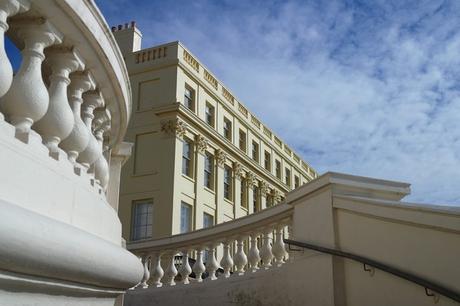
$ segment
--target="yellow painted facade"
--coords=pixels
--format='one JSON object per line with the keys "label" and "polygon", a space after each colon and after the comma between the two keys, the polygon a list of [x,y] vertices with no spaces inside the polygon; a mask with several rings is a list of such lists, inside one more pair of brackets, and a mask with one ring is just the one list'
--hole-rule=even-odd
{"label": "yellow painted facade", "polygon": [[[124,54],[130,77],[133,94],[133,113],[125,141],[134,143],[133,155],[123,168],[120,194],[119,215],[123,225],[123,237],[129,241],[142,238],[157,238],[181,233],[181,209],[182,205],[188,206],[189,219],[182,226],[182,231],[199,229],[209,225],[225,222],[254,212],[275,204],[282,200],[287,192],[314,179],[317,173],[240,102],[231,91],[227,88],[178,41],[140,50],[141,34],[135,26],[112,29]],[[135,203],[153,203],[153,209],[147,213],[152,230],[140,237],[134,232]],[[183,156],[189,148],[190,154]],[[189,144],[187,149],[183,143]]]}

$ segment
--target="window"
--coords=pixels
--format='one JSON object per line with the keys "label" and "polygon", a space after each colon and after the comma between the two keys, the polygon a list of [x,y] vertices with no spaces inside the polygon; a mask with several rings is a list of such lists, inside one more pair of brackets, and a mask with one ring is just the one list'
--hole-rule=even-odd
{"label": "window", "polygon": [[193,89],[186,85],[184,93],[184,105],[191,110],[194,111],[195,107],[195,92]]}
{"label": "window", "polygon": [[229,199],[227,200],[232,200],[231,193],[232,195],[232,170],[230,167],[226,166],[224,168],[224,198]]}
{"label": "window", "polygon": [[271,154],[267,151],[265,151],[264,154],[264,166],[266,170],[271,171]]}
{"label": "window", "polygon": [[224,118],[224,137],[229,140],[231,141],[232,139],[232,124],[230,120],[226,118]]}
{"label": "window", "polygon": [[239,133],[239,147],[242,151],[246,152],[247,148],[246,143],[246,133],[242,130],[240,128]]}
{"label": "window", "polygon": [[214,185],[213,187],[214,175],[213,177],[214,171],[214,157],[210,154],[207,151],[205,155],[204,175],[204,185],[208,188],[212,190],[213,190]]}
{"label": "window", "polygon": [[285,180],[286,186],[287,184],[290,188],[291,184],[291,173],[289,169],[287,168],[285,168]]}
{"label": "window", "polygon": [[208,228],[213,226],[214,224],[214,217],[211,215],[207,213],[203,213],[203,228]]}
{"label": "window", "polygon": [[207,103],[206,102],[205,113],[205,119],[206,123],[213,127],[215,126],[215,112],[214,108],[211,104]]}
{"label": "window", "polygon": [[192,218],[191,220],[192,214],[192,207],[188,204],[184,202],[181,202],[181,212],[180,229],[180,233],[184,233],[189,232],[192,230]]}
{"label": "window", "polygon": [[254,213],[259,211],[259,200],[258,202],[259,194],[259,188],[256,186],[254,186],[253,191],[253,211]]}
{"label": "window", "polygon": [[259,146],[257,142],[253,141],[252,144],[252,159],[257,162],[259,161]]}
{"label": "window", "polygon": [[133,208],[132,231],[132,240],[137,240],[144,239],[152,237],[152,231],[153,209],[153,200],[139,200],[133,202]]}
{"label": "window", "polygon": [[278,160],[276,160],[275,163],[275,173],[277,178],[280,179],[281,179],[281,162]]}
{"label": "window", "polygon": [[192,163],[193,151],[193,147],[192,143],[188,140],[184,139],[183,142],[182,166],[182,173],[190,177],[192,176]]}
{"label": "window", "polygon": [[241,180],[240,184],[241,184],[240,196],[241,200],[241,205],[242,207],[247,208],[247,196],[246,184],[245,180]]}
{"label": "window", "polygon": [[274,205],[274,198],[273,193],[271,190],[266,196],[266,201],[267,207],[270,207]]}
{"label": "window", "polygon": [[300,180],[298,176],[294,176],[294,188],[298,188],[300,185]]}

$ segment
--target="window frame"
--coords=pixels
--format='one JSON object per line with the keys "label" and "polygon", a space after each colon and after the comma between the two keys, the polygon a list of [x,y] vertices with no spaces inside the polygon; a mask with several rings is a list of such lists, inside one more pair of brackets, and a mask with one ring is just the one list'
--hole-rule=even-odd
{"label": "window frame", "polygon": [[[271,153],[266,150],[265,149],[264,156],[264,167],[267,171],[271,172]],[[267,157],[268,155],[268,159]]]}
{"label": "window frame", "polygon": [[[205,110],[205,122],[209,125],[214,128],[215,126],[215,108],[211,103],[207,102],[206,101]],[[209,109],[209,113],[208,111]]]}
{"label": "window frame", "polygon": [[287,167],[285,167],[285,184],[290,187],[291,187],[292,182],[291,179],[291,170]]}
{"label": "window frame", "polygon": [[[211,190],[214,190],[214,170],[215,162],[214,157],[211,153],[207,152],[205,152],[204,172],[204,182],[203,182],[205,187]],[[208,165],[209,162],[209,167]]]}
{"label": "window frame", "polygon": [[[246,153],[247,151],[247,136],[246,132],[245,132],[241,129],[239,129],[239,149]],[[245,137],[242,137],[243,136]]]}
{"label": "window frame", "polygon": [[[193,176],[193,165],[194,149],[193,142],[187,138],[184,137],[182,141],[183,142],[182,151],[182,174],[190,178],[194,177]],[[188,153],[189,157],[184,154],[186,144],[189,148]]]}
{"label": "window frame", "polygon": [[230,166],[226,165],[224,165],[224,174],[223,185],[224,199],[226,199],[230,201],[233,201],[233,194],[232,196],[233,190],[233,170]]}
{"label": "window frame", "polygon": [[[196,95],[195,91],[191,86],[186,83],[185,85],[184,94],[184,106],[190,110],[194,112],[195,112],[196,106],[195,100]],[[189,91],[190,92],[190,96],[187,95],[187,91]]]}
{"label": "window frame", "polygon": [[260,147],[258,143],[254,140],[252,142],[251,153],[251,157],[254,161],[259,162]]}
{"label": "window frame", "polygon": [[[192,219],[193,213],[193,206],[184,201],[181,201],[181,205],[180,224],[180,233],[182,234],[190,232],[193,230],[193,217]],[[184,218],[183,212],[188,209],[189,209],[188,223],[188,229],[187,231],[183,231],[184,226],[183,222]]]}
{"label": "window frame", "polygon": [[[131,224],[130,235],[131,241],[136,241],[145,239],[149,239],[153,237],[153,211],[154,207],[152,198],[148,198],[144,199],[140,199],[134,200],[132,202]],[[150,226],[150,235],[146,234],[142,235],[142,237],[136,237],[137,229],[141,226],[136,226],[137,215],[136,212],[138,208],[141,204],[145,205],[146,204],[150,206],[150,214],[148,210],[146,216],[147,223],[142,227],[146,227],[146,233],[148,233],[148,229]],[[150,220],[150,225],[149,223]],[[150,219],[149,216],[150,215]]]}
{"label": "window frame", "polygon": [[279,179],[281,180],[282,175],[281,171],[282,173],[281,165],[281,161],[280,161],[276,159],[275,160],[275,176]]}
{"label": "window frame", "polygon": [[223,135],[227,140],[232,141],[232,122],[228,118],[224,116],[223,125]]}

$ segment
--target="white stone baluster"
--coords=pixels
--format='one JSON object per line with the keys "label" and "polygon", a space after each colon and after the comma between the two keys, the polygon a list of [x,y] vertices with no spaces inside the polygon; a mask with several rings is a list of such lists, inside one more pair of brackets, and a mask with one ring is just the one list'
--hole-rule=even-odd
{"label": "white stone baluster", "polygon": [[285,226],[279,225],[276,229],[275,233],[275,237],[273,247],[273,252],[275,259],[275,263],[278,267],[282,265],[285,261],[283,260],[286,255],[286,251],[285,246],[283,239],[283,227]]}
{"label": "white stone baluster", "polygon": [[106,109],[100,110],[102,111],[97,111],[95,116],[96,120],[95,132],[94,133],[97,140],[101,148],[101,154],[97,160],[94,165],[94,171],[96,180],[97,180],[105,191],[107,187],[109,180],[109,167],[106,158],[103,153],[104,147],[104,134],[110,131],[111,123],[111,117],[110,112]]}
{"label": "white stone baluster", "polygon": [[259,268],[258,267],[260,259],[259,251],[257,243],[258,241],[258,234],[253,234],[252,236],[251,234],[250,248],[248,252],[248,259],[251,269],[252,272],[256,272]]}
{"label": "white stone baluster", "polygon": [[208,254],[208,259],[206,263],[206,269],[209,275],[210,279],[211,280],[215,280],[217,279],[216,272],[219,268],[219,265],[216,258],[216,249],[217,245],[212,243],[209,247]]}
{"label": "white stone baluster", "polygon": [[97,140],[92,133],[92,122],[94,118],[93,112],[95,108],[103,107],[105,105],[104,100],[102,96],[99,91],[92,91],[84,93],[83,98],[84,102],[82,106],[82,115],[83,121],[90,132],[90,136],[88,144],[86,148],[79,155],[77,161],[80,163],[88,170],[91,165],[94,164],[101,155],[103,150]]}
{"label": "white stone baluster", "polygon": [[10,25],[14,30],[14,34],[24,41],[24,48],[22,51],[22,62],[19,70],[14,77],[10,88],[1,101],[1,106],[4,113],[20,134],[28,133],[33,123],[41,119],[47,113],[49,102],[49,94],[42,77],[42,63],[45,57],[43,52],[45,47],[62,42],[62,36],[52,25],[42,18],[15,19]]}
{"label": "white stone baluster", "polygon": [[[12,66],[9,60],[5,50],[4,43],[4,34],[8,29],[7,18],[14,15],[18,13],[27,11],[30,7],[30,1],[6,0],[0,0],[0,98],[7,92],[11,85],[13,78],[13,71]],[[0,112],[0,120],[3,120],[3,116]]]}
{"label": "white stone baluster", "polygon": [[69,159],[74,165],[80,152],[82,152],[88,145],[90,136],[90,132],[81,118],[81,110],[83,101],[82,94],[88,91],[95,89],[95,82],[89,70],[84,72],[77,72],[70,75],[71,82],[69,86],[69,101],[73,112],[74,120],[74,125],[72,131],[69,136],[58,145],[67,152]]}
{"label": "white stone baluster", "polygon": [[242,237],[237,238],[237,250],[235,254],[233,259],[236,267],[236,271],[239,275],[243,275],[245,271],[244,269],[247,263],[248,262],[247,257],[244,251],[244,240],[246,240]]}
{"label": "white stone baluster", "polygon": [[203,281],[202,276],[202,274],[206,271],[203,262],[203,249],[201,248],[196,250],[197,256],[196,261],[193,266],[193,272],[195,273],[196,279],[198,282],[202,282]]}
{"label": "white stone baluster", "polygon": [[263,233],[263,240],[262,238],[263,243],[260,252],[260,256],[262,260],[262,265],[264,269],[269,269],[271,266],[271,262],[273,258],[271,243],[270,241],[271,237],[271,229],[268,230]]}
{"label": "white stone baluster", "polygon": [[169,259],[169,263],[165,271],[164,282],[170,286],[172,286],[176,285],[175,280],[175,278],[178,273],[178,272],[175,266],[175,252],[171,252],[173,253],[168,254]]}
{"label": "white stone baluster", "polygon": [[182,278],[183,282],[183,284],[188,284],[190,283],[189,278],[189,276],[192,272],[189,262],[188,250],[184,250],[183,252],[182,250],[182,265],[179,272]]}
{"label": "white stone baluster", "polygon": [[44,143],[52,154],[59,152],[58,145],[61,141],[69,136],[74,126],[74,116],[69,104],[69,100],[67,94],[67,88],[70,83],[69,73],[84,69],[84,65],[78,53],[74,48],[57,47],[53,47],[45,50],[46,58],[45,65],[49,66],[51,70],[49,92],[49,106],[45,116],[33,125],[34,129],[41,134]]}
{"label": "white stone baluster", "polygon": [[164,272],[164,271],[161,265],[161,254],[154,254],[153,257],[154,255],[153,267],[151,267],[151,277],[153,281],[153,284],[157,287],[162,287],[162,284],[161,279],[163,278]]}
{"label": "white stone baluster", "polygon": [[223,256],[220,263],[222,267],[224,270],[224,276],[227,278],[231,276],[230,272],[233,266],[233,261],[232,257],[230,253],[230,248],[231,242],[229,241],[225,241],[223,244]]}
{"label": "white stone baluster", "polygon": [[142,257],[142,261],[144,269],[144,272],[143,277],[140,284],[142,288],[148,288],[148,283],[147,283],[150,277],[149,265],[151,257],[147,254]]}

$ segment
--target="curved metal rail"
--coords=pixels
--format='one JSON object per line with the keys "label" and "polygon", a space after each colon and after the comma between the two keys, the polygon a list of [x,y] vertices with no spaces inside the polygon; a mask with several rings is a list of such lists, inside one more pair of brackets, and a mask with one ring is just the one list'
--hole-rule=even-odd
{"label": "curved metal rail", "polygon": [[460,302],[460,293],[413,274],[399,269],[369,258],[346,252],[335,249],[320,246],[288,239],[284,239],[284,242],[289,245],[291,251],[291,245],[303,248],[317,251],[323,253],[350,259],[364,264],[364,268],[367,272],[366,265],[367,265],[392,274],[399,277],[417,284],[425,288],[426,295],[433,296],[428,290],[447,297],[455,301]]}

